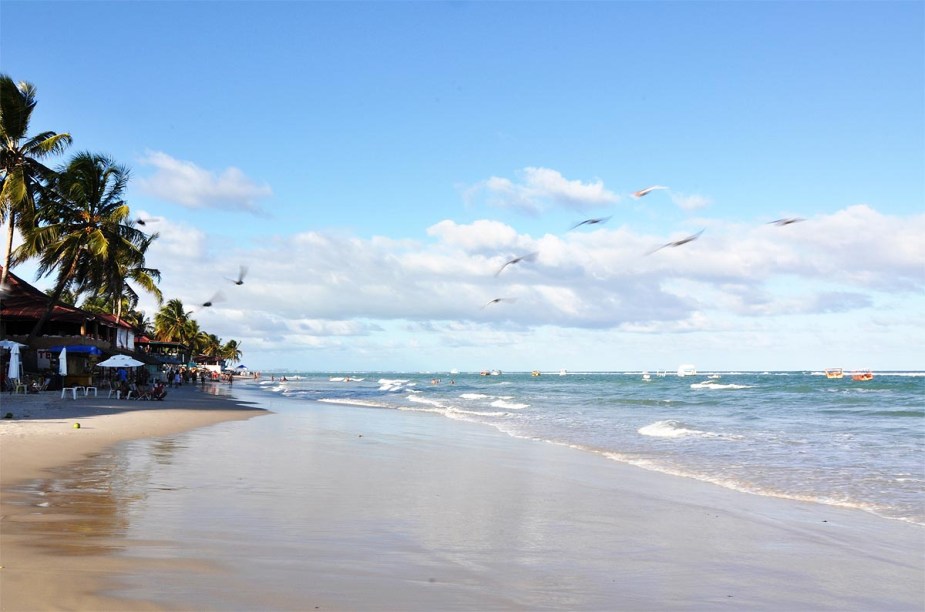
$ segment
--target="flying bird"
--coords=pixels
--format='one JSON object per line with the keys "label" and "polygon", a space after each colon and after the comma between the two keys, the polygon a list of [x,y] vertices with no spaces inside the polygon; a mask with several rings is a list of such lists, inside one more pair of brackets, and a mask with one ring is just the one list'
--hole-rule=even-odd
{"label": "flying bird", "polygon": [[207,301],[200,305],[205,308],[213,306],[213,304],[225,300],[225,297],[223,293],[219,291],[211,298]]}
{"label": "flying bird", "polygon": [[584,220],[572,226],[569,230],[573,230],[583,225],[591,225],[596,224],[603,223],[609,220],[611,216],[600,218],[593,218]]}
{"label": "flying bird", "polygon": [[503,302],[512,302],[516,301],[516,298],[496,298],[491,300],[481,307],[483,309],[491,305],[496,304]]}
{"label": "flying bird", "polygon": [[538,255],[538,252],[533,252],[528,254],[516,257],[508,261],[504,264],[501,267],[495,274],[496,278],[508,265],[516,264],[524,261],[529,262],[535,261]]}
{"label": "flying bird", "polygon": [[145,226],[148,223],[160,221],[160,219],[158,218],[151,218],[147,219],[139,218],[135,220],[137,224],[141,226]]}
{"label": "flying bird", "polygon": [[669,247],[677,247],[686,244],[695,240],[702,234],[704,230],[701,230],[695,234],[686,237],[682,239],[664,244],[653,250],[648,252],[647,255],[650,255],[664,248]]}
{"label": "flying bird", "polygon": [[806,220],[802,218],[783,218],[773,221],[767,223],[772,224],[779,226],[784,226],[795,223],[800,222]]}
{"label": "flying bird", "polygon": [[634,198],[640,198],[655,190],[662,190],[669,189],[669,187],[658,185],[654,185],[641,190],[637,191],[632,194]]}
{"label": "flying bird", "polygon": [[237,279],[233,279],[225,276],[226,279],[231,281],[237,286],[243,285],[245,275],[247,274],[248,268],[246,265],[241,265],[240,268],[239,274]]}

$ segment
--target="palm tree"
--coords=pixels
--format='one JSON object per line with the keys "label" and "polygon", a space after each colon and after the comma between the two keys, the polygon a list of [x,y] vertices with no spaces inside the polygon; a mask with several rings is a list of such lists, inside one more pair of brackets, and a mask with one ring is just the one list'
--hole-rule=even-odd
{"label": "palm tree", "polygon": [[5,285],[12,258],[12,245],[15,229],[20,228],[25,235],[34,223],[35,199],[42,182],[51,175],[52,171],[41,163],[40,159],[62,152],[71,142],[71,136],[66,133],[58,134],[48,131],[27,137],[32,112],[37,102],[35,86],[26,82],[15,83],[7,74],[0,74],[0,169],[2,185],[0,192],[0,220],[8,222],[3,268],[0,274],[0,286]]}
{"label": "palm tree", "polygon": [[190,356],[198,355],[200,350],[199,343],[200,337],[203,333],[200,329],[199,324],[194,319],[190,318],[183,327],[180,340],[178,340],[188,347],[190,352]]}
{"label": "palm tree", "polygon": [[82,310],[93,313],[101,313],[106,314],[110,313],[110,306],[106,297],[101,295],[91,295],[83,300],[79,307]]}
{"label": "palm tree", "polygon": [[222,358],[232,363],[240,362],[243,355],[243,353],[240,349],[240,345],[238,341],[231,339],[222,348]]}
{"label": "palm tree", "polygon": [[[76,306],[77,302],[77,295],[70,291],[65,290],[59,295],[58,300],[59,303],[71,306]],[[47,289],[43,292],[50,297],[54,293],[54,289]]]}
{"label": "palm tree", "polygon": [[125,313],[125,320],[135,326],[137,333],[150,338],[154,337],[154,326],[152,321],[141,311],[132,309]]}
{"label": "palm tree", "polygon": [[160,271],[144,266],[145,253],[158,234],[147,235],[137,230],[133,222],[106,228],[110,245],[103,265],[92,267],[91,272],[93,277],[89,284],[112,305],[108,311],[116,316],[117,321],[122,319],[122,313],[133,308],[137,305],[139,297],[136,291],[127,281],[131,280],[139,287],[154,295],[159,305],[163,300],[163,295],[156,283],[160,278]]}
{"label": "palm tree", "polygon": [[215,335],[202,332],[200,339],[199,353],[208,357],[221,358],[222,350],[222,340]]}
{"label": "palm tree", "polygon": [[129,207],[121,198],[128,180],[128,171],[105,156],[79,152],[60,172],[49,177],[47,188],[42,191],[36,218],[38,225],[24,235],[24,242],[14,251],[12,260],[17,263],[36,256],[39,261],[37,278],[56,272],[56,283],[48,307],[31,332],[29,343],[39,334],[63,292],[69,289],[76,295],[99,292],[98,282],[114,250],[130,261],[143,261],[145,234],[131,226]]}
{"label": "palm tree", "polygon": [[179,342],[184,335],[184,330],[190,320],[191,311],[185,311],[181,300],[177,299],[171,299],[155,314],[154,321],[154,336],[156,340],[164,342]]}

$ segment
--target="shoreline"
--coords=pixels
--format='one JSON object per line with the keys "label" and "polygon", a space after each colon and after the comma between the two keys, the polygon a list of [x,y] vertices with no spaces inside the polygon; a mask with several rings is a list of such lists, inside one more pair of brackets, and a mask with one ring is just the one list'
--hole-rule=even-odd
{"label": "shoreline", "polygon": [[135,601],[109,598],[101,594],[127,562],[102,555],[92,558],[70,558],[44,552],[32,538],[13,533],[17,522],[30,520],[30,508],[16,503],[16,486],[37,479],[51,476],[122,442],[171,435],[232,420],[242,420],[270,413],[264,409],[251,406],[224,393],[216,395],[207,392],[221,388],[209,386],[202,389],[188,385],[170,389],[164,401],[119,400],[101,395],[97,397],[61,398],[59,392],[47,392],[36,395],[3,395],[2,414],[13,413],[14,419],[0,419],[0,594],[0,610],[83,609],[162,609],[158,606]]}
{"label": "shoreline", "polygon": [[[300,580],[319,584],[309,599],[277,593],[253,600],[264,609],[293,609],[269,602],[295,602],[307,608],[380,610],[483,609],[712,609],[725,605],[763,609],[919,610],[923,600],[922,554],[925,532],[916,526],[880,518],[862,511],[746,494],[702,482],[654,472],[560,446],[511,437],[473,424],[409,414],[311,402],[311,412],[280,410],[272,422],[259,419],[246,429],[254,438],[251,456],[262,448],[261,429],[275,430],[293,416],[306,423],[300,452],[312,453],[310,465],[285,460],[312,489],[298,511],[303,539],[301,554],[313,564]],[[192,599],[120,599],[109,596],[124,578],[163,570],[162,561],[107,553],[78,557],[44,552],[32,539],[4,535],[2,558],[3,610],[63,609],[132,610],[190,609]],[[202,562],[185,570],[213,586],[214,597],[235,598],[240,580],[255,579],[262,565],[275,569],[279,560],[268,536],[266,549],[237,540],[217,556],[194,554]],[[72,416],[56,418],[57,440],[95,432],[118,416],[141,423],[152,402],[140,402],[126,415],[109,415],[98,427],[92,416],[80,418],[86,429],[72,430]],[[269,463],[234,474],[246,482],[263,482]],[[193,391],[189,403],[226,404]],[[252,411],[237,400],[226,398],[242,419]],[[22,564],[21,550],[31,555],[30,566],[11,567],[6,559]],[[220,598],[197,602],[209,609],[223,609]],[[278,466],[279,485],[296,483]],[[99,449],[118,442],[98,435]],[[209,558],[221,561],[222,572],[213,571]],[[240,491],[241,502],[262,500]],[[135,438],[170,434],[148,430]],[[61,405],[75,408],[81,401],[63,400]],[[81,535],[65,533],[64,541]]]}

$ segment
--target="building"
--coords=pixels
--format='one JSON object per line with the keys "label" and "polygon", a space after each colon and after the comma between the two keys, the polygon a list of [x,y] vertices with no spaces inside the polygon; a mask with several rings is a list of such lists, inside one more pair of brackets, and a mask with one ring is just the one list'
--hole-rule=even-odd
{"label": "building", "polygon": [[[87,384],[96,363],[115,353],[130,353],[137,358],[133,326],[108,314],[92,313],[73,306],[57,303],[53,307],[50,315],[41,332],[20,354],[25,372],[38,373],[57,370],[57,360],[62,348],[68,348],[68,375],[64,382],[65,386]],[[10,272],[0,297],[0,339],[7,339],[26,344],[33,328],[46,311],[51,301],[50,297]]]}

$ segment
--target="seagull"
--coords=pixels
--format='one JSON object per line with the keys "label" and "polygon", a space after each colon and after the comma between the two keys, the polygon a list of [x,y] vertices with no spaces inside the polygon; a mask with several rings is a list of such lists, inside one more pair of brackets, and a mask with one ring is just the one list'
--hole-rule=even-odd
{"label": "seagull", "polygon": [[137,224],[141,226],[145,226],[147,223],[160,221],[160,219],[158,218],[153,218],[147,219],[139,218],[135,220]]}
{"label": "seagull", "polygon": [[495,274],[496,278],[508,265],[516,264],[523,261],[530,262],[535,261],[538,255],[538,252],[533,252],[528,254],[513,258],[505,263]]}
{"label": "seagull", "polygon": [[572,230],[583,225],[591,225],[596,224],[603,223],[609,220],[612,216],[608,216],[608,217],[587,219],[576,224],[569,229]]}
{"label": "seagull", "polygon": [[231,281],[237,286],[243,285],[245,274],[246,276],[249,267],[245,265],[241,265],[238,277],[236,280],[225,276],[226,279]]}
{"label": "seagull", "polygon": [[802,218],[783,218],[773,221],[767,223],[772,224],[779,226],[784,226],[795,223],[800,222],[806,220]]}
{"label": "seagull", "polygon": [[482,310],[483,309],[491,305],[503,302],[514,302],[518,298],[495,298],[482,306]]}
{"label": "seagull", "polygon": [[695,240],[702,234],[704,230],[701,230],[695,234],[686,237],[680,240],[667,243],[647,253],[649,255],[654,253],[664,248],[669,247],[677,247],[686,244]]}
{"label": "seagull", "polygon": [[211,298],[200,306],[205,307],[210,307],[217,302],[224,301],[225,297],[223,293],[219,291]]}
{"label": "seagull", "polygon": [[654,185],[635,192],[631,195],[635,198],[640,198],[655,190],[662,190],[669,189],[669,187],[658,185]]}

